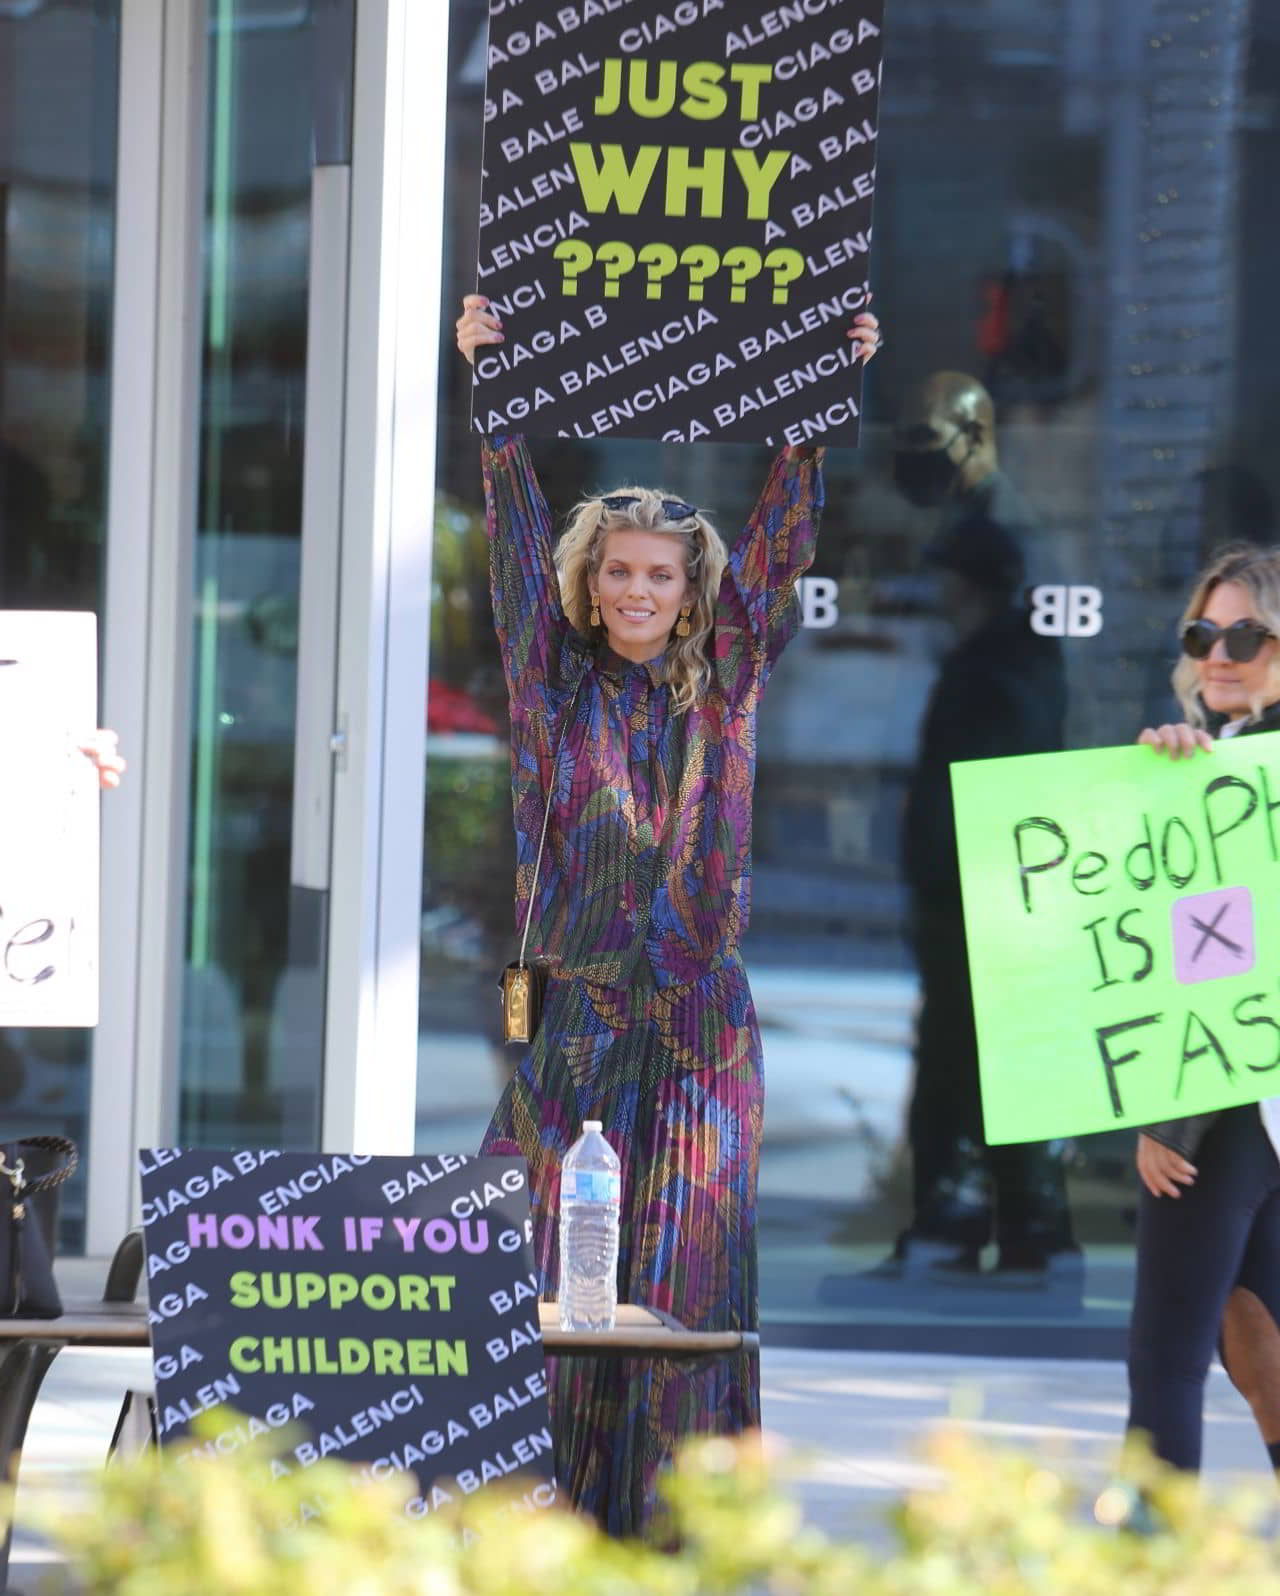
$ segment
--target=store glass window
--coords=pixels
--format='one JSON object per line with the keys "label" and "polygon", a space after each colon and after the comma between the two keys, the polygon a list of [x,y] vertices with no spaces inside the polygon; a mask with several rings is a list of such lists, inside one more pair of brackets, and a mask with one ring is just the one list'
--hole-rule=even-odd
{"label": "store glass window", "polygon": [[[1191,10],[1158,0],[894,0],[887,20],[872,280],[887,342],[868,379],[862,447],[827,453],[827,508],[802,631],[773,676],[759,723],[753,920],[744,948],[764,1039],[766,1107],[760,1182],[761,1322],[772,1336],[865,1345],[1118,1351],[1132,1291],[1133,1133],[1116,1133],[990,1153],[982,1145],[946,774],[950,760],[1131,742],[1141,725],[1173,715],[1174,624],[1198,566],[1224,540],[1274,541],[1280,466],[1270,435],[1277,380],[1268,332],[1280,255],[1273,175],[1280,169],[1280,18],[1273,8],[1210,0]],[[428,732],[418,1142],[424,1148],[474,1148],[517,1055],[499,1044],[495,973],[511,955],[513,854],[503,682],[488,607],[478,448],[469,431],[469,375],[457,357],[443,359]],[[769,465],[765,450],[679,447],[604,439],[534,443],[548,502],[560,517],[585,486],[652,479],[713,510],[728,537],[741,525]],[[474,284],[486,7],[478,0],[452,0],[444,326]]]}
{"label": "store glass window", "polygon": [[327,259],[312,248],[319,174],[330,192],[349,172],[355,0],[220,0],[209,8],[200,454],[196,527],[189,842],[185,961],[181,999],[179,1137],[187,1145],[314,1147],[319,1139],[324,1037],[328,891],[298,883],[294,860],[300,613],[303,565],[314,553],[303,534],[303,486],[307,431],[308,312],[312,270],[341,273],[348,240],[322,230]]}
{"label": "store glass window", "polygon": [[[104,574],[120,5],[100,0],[0,0],[0,602],[5,608],[97,611],[101,625]],[[87,1142],[92,1034],[89,1030],[0,1028],[0,1140],[41,1133],[69,1135],[83,1151]],[[84,1169],[60,1195],[60,1243],[66,1250],[80,1250],[83,1236]]]}

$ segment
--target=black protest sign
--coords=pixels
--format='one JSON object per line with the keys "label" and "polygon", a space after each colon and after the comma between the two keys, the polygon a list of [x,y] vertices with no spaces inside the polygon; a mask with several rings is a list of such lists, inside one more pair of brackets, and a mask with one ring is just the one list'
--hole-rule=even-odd
{"label": "black protest sign", "polygon": [[[509,1476],[529,1506],[550,1505],[555,1491],[525,1167],[520,1160],[442,1155],[413,1158],[161,1149],[140,1155],[158,1433],[179,1459],[193,1460],[230,1451],[288,1425],[296,1430],[271,1468],[276,1475],[306,1469],[326,1457],[362,1466],[375,1476],[417,1475],[407,1511],[418,1516]],[[195,1417],[222,1409],[235,1420],[213,1440],[190,1433]]]}
{"label": "black protest sign", "polygon": [[857,441],[862,372],[845,331],[867,302],[881,56],[882,0],[491,0],[477,286],[503,317],[505,342],[478,350],[472,420],[478,431],[590,437],[604,434],[691,441],[852,444]]}

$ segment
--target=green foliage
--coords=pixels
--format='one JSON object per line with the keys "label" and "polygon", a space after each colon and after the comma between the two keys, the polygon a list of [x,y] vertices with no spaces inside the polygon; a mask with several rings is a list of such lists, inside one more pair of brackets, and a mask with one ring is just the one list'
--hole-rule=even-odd
{"label": "green foliage", "polygon": [[438,494],[435,501],[432,573],[431,633],[434,653],[442,660],[451,661],[460,657],[471,658],[483,640],[487,645],[493,635],[488,593],[488,552],[483,511],[467,505],[448,495]]}
{"label": "green foliage", "polygon": [[[42,1516],[88,1596],[732,1596],[1092,1596],[1280,1596],[1280,1566],[1260,1523],[1272,1493],[1216,1499],[1188,1479],[1164,1476],[1137,1452],[1126,1458],[1122,1483],[1104,1493],[1091,1516],[1059,1473],[1026,1455],[994,1453],[952,1432],[938,1437],[931,1451],[944,1485],[912,1496],[896,1513],[900,1550],[887,1560],[804,1527],[797,1507],[776,1487],[777,1468],[758,1442],[699,1441],[687,1449],[666,1487],[667,1505],[656,1544],[619,1544],[568,1512],[529,1512],[494,1492],[416,1521],[403,1516],[404,1482],[363,1481],[339,1464],[325,1464],[265,1481],[265,1453],[246,1449],[215,1461],[180,1465],[163,1456],[106,1470],[87,1502],[71,1509],[48,1502]],[[1140,1500],[1159,1531],[1138,1534],[1120,1527]]]}
{"label": "green foliage", "polygon": [[1060,1473],[1025,1455],[994,1453],[953,1432],[937,1437],[932,1453],[947,1482],[944,1491],[913,1496],[898,1515],[905,1556],[889,1572],[884,1591],[922,1596],[929,1590],[955,1596],[1180,1596],[1280,1596],[1280,1568],[1268,1539],[1261,1532],[1263,1515],[1274,1508],[1274,1492],[1237,1492],[1222,1500],[1203,1488],[1193,1477],[1162,1470],[1138,1445],[1129,1447],[1116,1480],[1087,1512]]}
{"label": "green foliage", "polygon": [[[475,894],[476,884],[492,874],[494,857],[501,843],[501,828],[511,828],[511,771],[504,747],[500,758],[441,756],[427,760],[426,803],[428,872],[432,891],[443,896],[460,895],[465,903]],[[503,872],[498,887],[506,903],[510,901],[511,882]]]}

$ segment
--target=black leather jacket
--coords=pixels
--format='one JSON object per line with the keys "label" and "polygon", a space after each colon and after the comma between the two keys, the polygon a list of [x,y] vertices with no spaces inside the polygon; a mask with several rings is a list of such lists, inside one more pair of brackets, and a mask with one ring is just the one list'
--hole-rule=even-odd
{"label": "black leather jacket", "polygon": [[[1193,1159],[1209,1130],[1223,1111],[1213,1111],[1158,1123],[1141,1128],[1144,1133],[1188,1159]],[[1234,735],[1241,736],[1280,729],[1280,700],[1266,707],[1259,718],[1249,722]],[[1222,717],[1210,719],[1210,728],[1217,737],[1224,722]]]}

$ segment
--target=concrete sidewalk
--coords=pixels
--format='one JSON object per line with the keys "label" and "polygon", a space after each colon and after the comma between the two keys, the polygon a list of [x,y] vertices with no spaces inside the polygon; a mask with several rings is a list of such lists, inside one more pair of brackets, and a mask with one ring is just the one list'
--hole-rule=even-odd
{"label": "concrete sidewalk", "polygon": [[[766,1350],[761,1357],[765,1429],[784,1442],[808,1519],[832,1535],[850,1536],[884,1548],[890,1543],[886,1512],[905,1491],[930,1483],[932,1475],[918,1453],[931,1429],[950,1419],[1000,1445],[1023,1448],[1064,1467],[1089,1492],[1102,1486],[1127,1411],[1124,1371],[1120,1364],[949,1358],[930,1355]],[[125,1388],[150,1379],[146,1352],[69,1350],[57,1359],[35,1411],[22,1466],[13,1570],[13,1587],[31,1594],[50,1567],[50,1555],[31,1534],[24,1515],[22,1486],[55,1481],[72,1489],[101,1465]],[[1208,1388],[1206,1465],[1208,1475],[1219,1482],[1245,1473],[1265,1477],[1268,1464],[1248,1411],[1220,1369],[1213,1371]]]}
{"label": "concrete sidewalk", "polygon": [[[952,1423],[996,1446],[1030,1451],[1095,1496],[1105,1483],[1120,1442],[1127,1413],[1127,1382],[1123,1365],[1112,1362],[941,1357],[922,1354],[765,1350],[762,1361],[764,1427],[785,1442],[807,1519],[829,1533],[887,1547],[890,1541],[885,1515],[903,1493],[933,1484],[937,1477],[921,1456],[924,1440],[941,1425]],[[1205,1474],[1217,1486],[1242,1477],[1269,1479],[1270,1465],[1248,1409],[1221,1368],[1213,1368],[1206,1391]]]}

